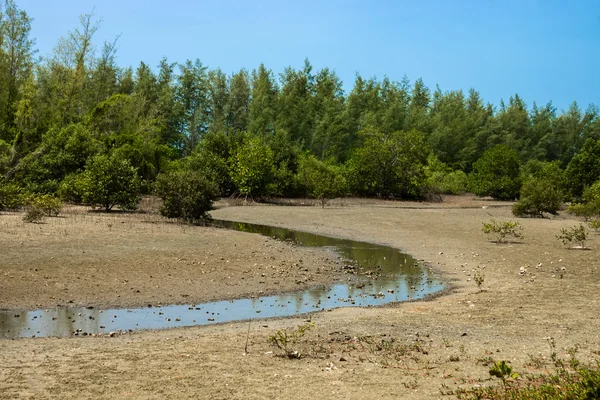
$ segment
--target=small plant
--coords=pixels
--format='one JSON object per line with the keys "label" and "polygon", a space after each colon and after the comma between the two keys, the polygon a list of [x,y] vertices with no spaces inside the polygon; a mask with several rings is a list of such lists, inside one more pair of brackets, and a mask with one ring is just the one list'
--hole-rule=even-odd
{"label": "small plant", "polygon": [[303,325],[299,325],[295,331],[288,332],[286,329],[280,329],[273,335],[269,336],[267,341],[271,344],[275,346],[284,353],[285,356],[291,359],[298,359],[302,357],[302,354],[296,347],[299,342],[306,334],[310,330],[315,327],[315,323],[308,323]]}
{"label": "small plant", "polygon": [[578,225],[580,226],[575,226],[568,229],[564,228],[561,229],[561,233],[555,236],[562,241],[564,245],[569,245],[574,242],[578,244],[578,248],[585,249],[585,242],[588,237],[588,232],[582,224]]}
{"label": "small plant", "polygon": [[481,270],[477,270],[474,275],[474,280],[477,285],[478,289],[481,290],[481,288],[485,280],[485,276],[483,272]]}
{"label": "small plant", "polygon": [[588,222],[588,226],[596,232],[599,232],[600,230],[600,218],[597,218],[593,220]]}
{"label": "small plant", "polygon": [[496,234],[496,243],[502,243],[507,242],[507,237],[511,236],[517,239],[523,239],[523,229],[519,222],[513,221],[497,221],[496,219],[492,219],[488,222],[483,222],[483,226],[482,231],[486,234]]}
{"label": "small plant", "polygon": [[46,215],[42,208],[36,205],[29,205],[26,209],[25,215],[23,217],[23,221],[29,223],[41,223]]}
{"label": "small plant", "polygon": [[504,386],[507,386],[509,378],[516,379],[518,376],[518,374],[512,372],[512,368],[504,361],[500,361],[495,363],[489,371],[489,373],[492,377],[496,377],[502,380]]}

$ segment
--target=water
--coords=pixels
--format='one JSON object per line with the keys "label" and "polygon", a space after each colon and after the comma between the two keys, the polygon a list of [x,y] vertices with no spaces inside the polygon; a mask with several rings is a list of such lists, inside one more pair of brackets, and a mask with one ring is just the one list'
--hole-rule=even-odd
{"label": "water", "polygon": [[171,305],[128,309],[56,308],[28,311],[0,311],[0,338],[80,336],[126,332],[141,329],[158,329],[211,324],[259,318],[280,317],[350,306],[374,306],[420,298],[444,289],[443,284],[433,276],[432,272],[411,257],[390,247],[355,241],[333,238],[269,226],[235,222],[214,220],[213,225],[225,228],[260,234],[310,247],[326,247],[337,253],[344,259],[350,260],[344,268],[350,273],[356,273],[361,279],[360,283],[335,284],[331,286],[272,296],[184,305]]}

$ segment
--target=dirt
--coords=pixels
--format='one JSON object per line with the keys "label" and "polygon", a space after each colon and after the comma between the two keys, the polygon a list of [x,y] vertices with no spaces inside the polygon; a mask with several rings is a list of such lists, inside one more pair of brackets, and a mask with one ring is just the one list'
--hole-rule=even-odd
{"label": "dirt", "polygon": [[[324,209],[314,206],[225,206],[211,213],[216,218],[253,222],[394,246],[428,262],[443,275],[453,290],[435,299],[374,308],[347,308],[295,318],[143,332],[114,337],[89,338],[0,340],[0,398],[240,398],[249,399],[278,398],[453,398],[455,389],[494,384],[488,373],[491,361],[507,360],[518,373],[544,373],[552,368],[551,354],[568,361],[573,353],[582,363],[600,359],[600,236],[592,233],[586,250],[570,250],[554,237],[561,229],[580,223],[562,212],[557,218],[518,220],[523,226],[525,239],[505,244],[492,243],[481,231],[482,222],[491,218],[517,220],[511,215],[510,204],[477,200],[465,195],[437,204],[344,200]],[[0,215],[0,308],[25,308],[66,302],[125,305],[153,302],[182,302],[181,293],[196,299],[258,295],[259,291],[282,290],[339,279],[335,256],[303,249],[250,234],[164,223],[154,214],[106,216],[79,211],[43,225],[22,224],[16,215]],[[316,325],[294,348],[305,356],[297,361],[280,356],[281,352],[266,341],[279,329],[293,330],[309,320]],[[260,264],[275,265],[284,278],[257,271]],[[297,285],[307,271],[296,271],[300,257],[313,280]],[[476,270],[485,277],[481,290],[473,281]],[[205,262],[205,275],[200,280],[197,265],[190,262]]]}

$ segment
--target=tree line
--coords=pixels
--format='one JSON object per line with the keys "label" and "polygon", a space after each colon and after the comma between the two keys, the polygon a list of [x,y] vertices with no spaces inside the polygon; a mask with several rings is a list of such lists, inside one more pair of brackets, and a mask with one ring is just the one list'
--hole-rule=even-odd
{"label": "tree line", "polygon": [[[268,196],[309,196],[324,200],[341,195],[372,196],[390,198],[426,198],[441,193],[458,193],[470,190],[478,194],[510,199],[518,198],[525,174],[532,177],[538,170],[557,169],[562,175],[560,186],[564,198],[581,198],[584,188],[599,179],[598,160],[585,165],[591,171],[583,182],[573,166],[567,178],[564,174],[582,152],[597,154],[590,150],[600,139],[600,110],[592,104],[583,111],[575,101],[566,111],[559,112],[551,103],[528,107],[518,93],[496,106],[484,101],[475,89],[446,91],[428,88],[421,79],[397,81],[356,76],[352,90],[345,94],[341,81],[333,69],[315,70],[307,59],[301,69],[289,67],[277,74],[262,64],[250,71],[244,69],[230,74],[203,65],[198,59],[177,63],[162,59],[156,69],[142,61],[136,68],[117,65],[118,37],[97,47],[94,38],[100,26],[92,13],[81,16],[77,27],[60,39],[50,55],[37,60],[29,16],[11,0],[5,0],[0,16],[0,184],[14,191],[57,195],[69,201],[103,205],[107,209],[121,202],[107,199],[107,193],[125,179],[129,190],[138,193],[173,192],[175,182],[205,188],[203,197],[237,195],[259,199]],[[95,180],[111,176],[102,169],[111,168],[121,178],[99,185]],[[125,207],[135,206],[135,195],[122,202]],[[499,165],[485,167],[492,158]],[[506,178],[492,179],[498,173]]]}

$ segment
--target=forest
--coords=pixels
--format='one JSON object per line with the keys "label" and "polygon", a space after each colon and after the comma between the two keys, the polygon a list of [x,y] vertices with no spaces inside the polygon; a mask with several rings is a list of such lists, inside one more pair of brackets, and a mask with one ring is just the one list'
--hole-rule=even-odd
{"label": "forest", "polygon": [[[156,193],[165,199],[165,215],[191,220],[204,217],[213,199],[219,196],[238,196],[260,200],[278,197],[310,197],[323,200],[346,195],[399,199],[434,199],[445,193],[473,192],[477,195],[512,200],[542,193],[560,201],[581,200],[600,178],[600,110],[593,104],[584,109],[574,101],[567,110],[559,111],[551,104],[528,104],[517,94],[495,106],[485,101],[476,89],[444,91],[428,87],[423,80],[366,78],[357,74],[352,89],[346,94],[334,69],[315,70],[307,59],[302,68],[275,72],[261,64],[251,71],[243,69],[230,74],[204,65],[196,57],[179,64],[163,59],[157,67],[145,63],[126,68],[117,64],[118,37],[97,47],[94,34],[101,28],[94,14],[81,15],[79,24],[58,42],[50,55],[37,57],[30,17],[11,0],[6,0],[0,16],[0,210],[18,208],[40,196],[105,208],[135,209],[140,194]],[[525,206],[525,214],[538,214],[547,211]]]}

